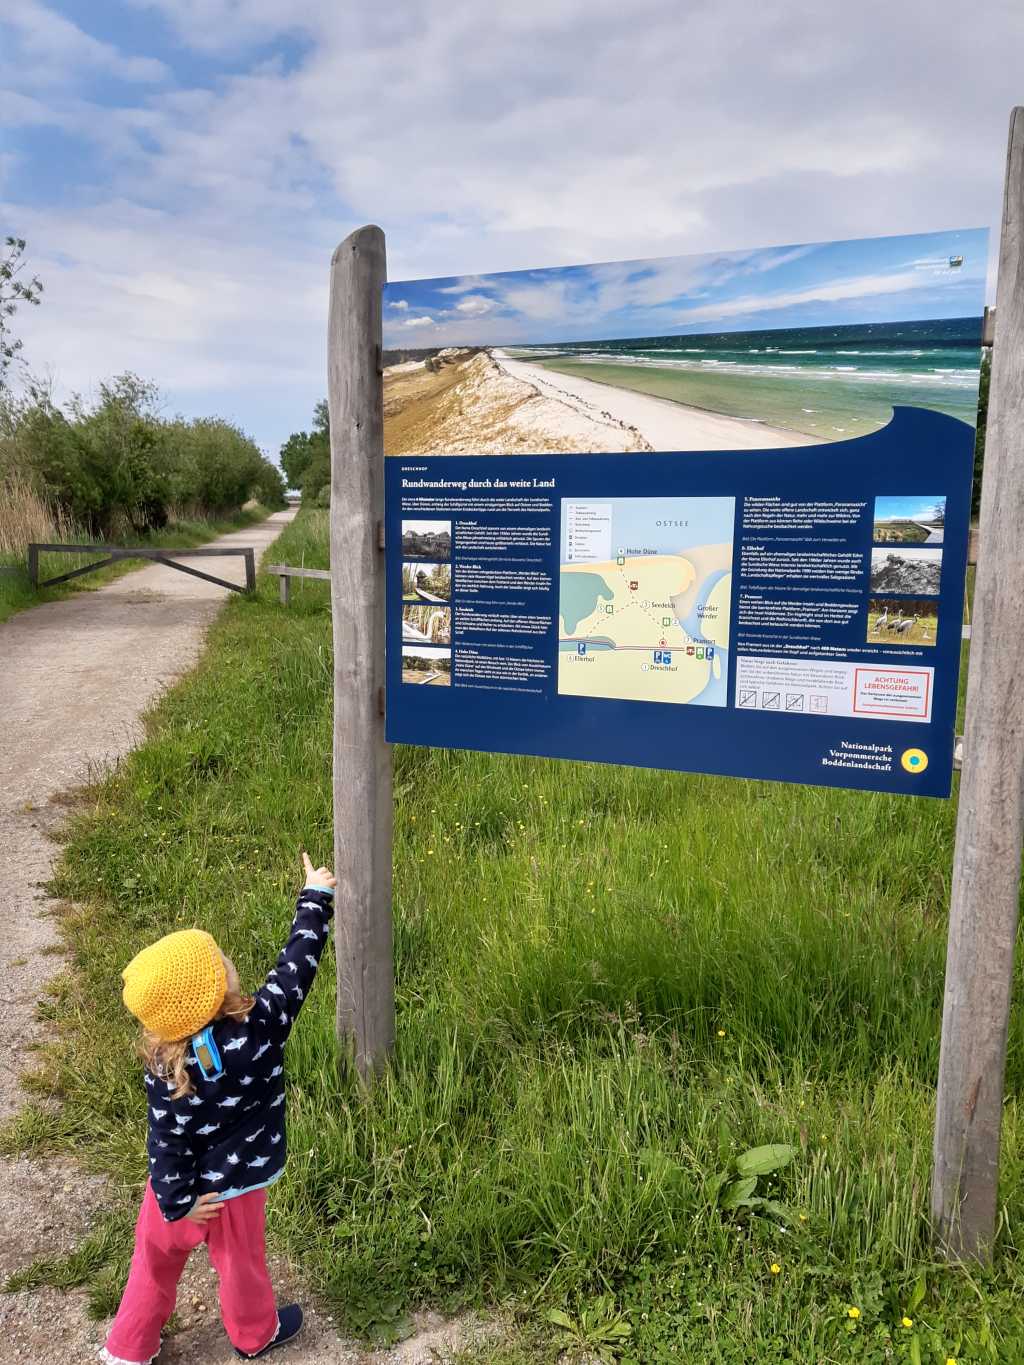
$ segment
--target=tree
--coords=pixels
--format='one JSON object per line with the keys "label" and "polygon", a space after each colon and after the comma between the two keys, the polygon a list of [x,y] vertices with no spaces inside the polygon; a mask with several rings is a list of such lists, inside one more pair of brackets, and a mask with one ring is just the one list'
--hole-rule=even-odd
{"label": "tree", "polygon": [[0,391],[5,387],[10,367],[19,359],[23,344],[22,339],[13,337],[10,320],[22,304],[39,306],[44,286],[37,276],[33,276],[27,282],[18,278],[24,268],[25,239],[7,236],[5,240],[5,251],[0,260]]}
{"label": "tree", "polygon": [[326,400],[321,400],[315,406],[312,431],[292,433],[280,450],[280,464],[289,486],[302,489],[304,500],[315,504],[324,487],[330,483],[330,442],[328,406]]}

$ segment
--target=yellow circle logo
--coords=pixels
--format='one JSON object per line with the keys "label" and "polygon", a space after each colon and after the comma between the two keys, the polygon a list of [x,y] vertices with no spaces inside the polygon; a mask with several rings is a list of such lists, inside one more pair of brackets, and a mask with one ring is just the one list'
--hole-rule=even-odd
{"label": "yellow circle logo", "polygon": [[903,752],[901,759],[902,767],[907,771],[914,774],[919,774],[924,772],[928,765],[928,756],[924,751],[918,748],[911,748]]}

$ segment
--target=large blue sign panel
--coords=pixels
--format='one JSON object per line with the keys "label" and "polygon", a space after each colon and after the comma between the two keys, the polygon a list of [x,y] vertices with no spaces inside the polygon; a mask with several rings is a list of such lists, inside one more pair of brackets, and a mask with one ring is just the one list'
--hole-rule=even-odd
{"label": "large blue sign panel", "polygon": [[969,231],[387,285],[384,302],[387,595],[387,736],[391,741],[569,758],[933,796],[950,793],[962,625],[987,236]]}
{"label": "large blue sign panel", "polygon": [[950,793],[970,501],[973,431],[954,418],[922,409],[898,408],[888,426],[868,436],[818,449],[635,455],[393,458],[387,462],[387,738],[392,741],[578,759],[936,796]]}

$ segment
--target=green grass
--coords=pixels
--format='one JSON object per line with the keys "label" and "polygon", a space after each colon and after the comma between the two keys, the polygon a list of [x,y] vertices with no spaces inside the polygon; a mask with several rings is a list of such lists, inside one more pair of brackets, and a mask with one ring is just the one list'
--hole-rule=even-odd
{"label": "green grass", "polygon": [[874,527],[874,540],[876,544],[881,543],[922,543],[927,540],[929,532],[924,526],[914,522],[904,520],[876,523]]}
{"label": "green grass", "polygon": [[[28,576],[26,556],[0,555],[0,624],[18,611],[80,591],[91,591],[127,573],[144,566],[144,561],[136,560],[121,561],[57,587],[34,590]],[[196,547],[221,534],[257,524],[270,515],[267,508],[257,507],[240,511],[231,518],[172,522],[164,530],[151,532],[140,540],[149,548],[183,549]],[[86,565],[88,556],[48,553],[40,556],[39,573],[42,578],[55,576]],[[139,544],[140,537],[129,537],[116,543]],[[104,555],[97,553],[96,560],[102,559]]]}
{"label": "green grass", "polygon": [[[638,1362],[1018,1361],[1024,1358],[1020,1237],[1024,1143],[1018,1101],[1024,1070],[1024,1031],[1018,1011],[1011,1024],[999,1242],[995,1269],[971,1274],[932,1263],[927,1232],[930,1149],[955,805],[951,803],[521,758],[402,748],[395,751],[395,931],[399,1038],[394,1069],[367,1100],[337,1074],[330,953],[289,1047],[289,1167],[271,1198],[271,1231],[352,1329],[373,1337],[399,1333],[410,1306],[501,1308],[502,1337],[464,1355],[466,1365],[554,1361],[563,1347]],[[91,1167],[111,1173],[127,1210],[145,1178],[143,1089],[118,988],[123,963],[157,934],[197,922],[214,933],[251,984],[265,971],[288,927],[301,845],[330,856],[331,654],[327,584],[296,584],[290,609],[278,607],[276,583],[262,576],[256,600],[232,600],[212,628],[204,661],[157,708],[147,742],[87,796],[54,888],[71,902],[63,923],[74,964],[45,1006],[54,1037],[35,1089],[63,1103],[30,1108],[7,1135],[8,1146],[71,1149]],[[799,1154],[765,1191],[789,1213],[722,1211],[714,1179],[741,1150],[767,1142],[794,1144]],[[325,514],[303,514],[276,542],[270,560],[323,566]],[[101,1262],[102,1234],[75,1262],[34,1268],[35,1277],[63,1279]],[[122,1241],[111,1232],[106,1289],[124,1257]]]}

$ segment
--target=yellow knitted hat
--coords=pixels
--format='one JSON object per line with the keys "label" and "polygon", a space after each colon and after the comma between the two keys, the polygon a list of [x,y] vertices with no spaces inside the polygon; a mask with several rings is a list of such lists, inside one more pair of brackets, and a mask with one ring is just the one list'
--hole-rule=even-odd
{"label": "yellow knitted hat", "polygon": [[213,937],[205,931],[193,929],[170,933],[140,952],[123,971],[123,999],[126,1006],[140,1021],[148,1032],[165,1041],[174,1041],[189,1037],[198,1032],[215,1016],[223,1002],[226,990],[226,972],[221,953]]}

